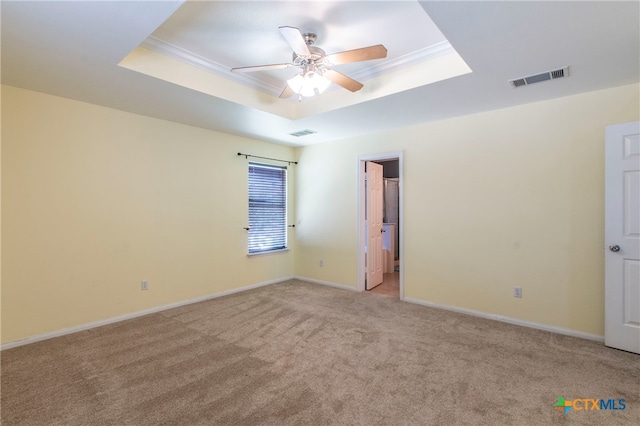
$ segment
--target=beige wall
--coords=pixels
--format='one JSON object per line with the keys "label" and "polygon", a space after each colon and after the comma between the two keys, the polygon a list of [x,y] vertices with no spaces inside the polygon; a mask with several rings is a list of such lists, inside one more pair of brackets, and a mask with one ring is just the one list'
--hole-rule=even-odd
{"label": "beige wall", "polygon": [[[603,235],[604,187],[604,127],[610,124],[639,119],[639,86],[632,85],[396,130],[390,132],[297,149],[300,161],[298,171],[296,275],[353,287],[357,285],[357,156],[396,151],[404,151],[404,246],[405,297],[596,335],[603,335],[604,289]],[[512,298],[513,286],[522,286],[523,299]],[[324,266],[319,268],[318,259],[324,259]]]}
{"label": "beige wall", "polygon": [[[239,150],[271,157],[292,158],[293,149],[5,86],[2,90],[2,343],[9,342],[245,286],[295,275],[355,287],[357,278],[357,156],[393,151],[404,151],[405,229],[404,243],[405,297],[599,335],[603,335],[603,142],[605,125],[639,119],[639,86],[633,85],[396,130],[391,132],[297,149],[300,164],[290,170],[291,219],[298,225],[290,234],[291,252],[250,258],[246,257],[246,160],[235,156]],[[514,285],[523,286],[524,299],[514,299],[510,294]],[[139,291],[142,279],[150,280],[150,291]]]}
{"label": "beige wall", "polygon": [[[246,252],[247,196],[247,160],[236,155],[238,151],[292,160],[294,153],[291,148],[228,135],[29,91],[2,86],[2,342],[9,342],[240,287],[288,277],[294,273],[293,252],[247,258]],[[140,281],[149,279],[150,291],[140,291]],[[290,169],[290,194],[294,196],[294,170]]]}

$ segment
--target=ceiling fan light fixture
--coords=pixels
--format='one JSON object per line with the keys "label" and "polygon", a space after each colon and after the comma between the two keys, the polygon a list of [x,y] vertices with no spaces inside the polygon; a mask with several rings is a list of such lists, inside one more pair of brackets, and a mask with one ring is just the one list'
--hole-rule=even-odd
{"label": "ceiling fan light fixture", "polygon": [[279,98],[288,98],[295,94],[299,95],[297,100],[301,101],[303,96],[308,97],[320,95],[333,83],[355,93],[362,88],[363,84],[329,67],[335,65],[387,58],[387,49],[381,44],[326,55],[323,49],[312,45],[316,39],[316,33],[302,33],[298,28],[282,25],[279,29],[283,38],[293,51],[291,63],[274,64],[231,68],[232,72],[241,72],[262,71],[292,67],[302,68],[302,72],[287,81],[287,85],[281,93]]}
{"label": "ceiling fan light fixture", "polygon": [[307,72],[298,74],[286,82],[295,93],[305,97],[309,97],[323,93],[327,88],[331,82],[319,73],[312,71],[307,71]]}

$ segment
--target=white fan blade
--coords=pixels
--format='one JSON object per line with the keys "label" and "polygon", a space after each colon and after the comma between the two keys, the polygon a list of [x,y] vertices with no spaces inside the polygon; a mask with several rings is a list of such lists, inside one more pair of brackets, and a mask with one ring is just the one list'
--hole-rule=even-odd
{"label": "white fan blade", "polygon": [[294,27],[283,26],[279,27],[281,34],[295,53],[298,55],[307,56],[312,55],[299,29]]}
{"label": "white fan blade", "polygon": [[324,77],[328,79],[334,83],[352,92],[355,92],[359,90],[363,87],[363,84],[343,74],[333,70],[329,69],[324,71]]}
{"label": "white fan blade", "polygon": [[289,98],[295,94],[295,93],[291,87],[287,84],[282,92],[279,96],[279,97],[284,99]]}
{"label": "white fan blade", "polygon": [[327,60],[333,65],[335,65],[369,60],[385,58],[387,55],[387,49],[381,44],[379,45],[371,46],[337,53],[328,55],[324,58]]}
{"label": "white fan blade", "polygon": [[243,67],[232,68],[231,71],[234,72],[250,72],[267,70],[276,69],[280,69],[287,68],[293,65],[289,63],[285,63],[281,64],[275,64],[255,66]]}

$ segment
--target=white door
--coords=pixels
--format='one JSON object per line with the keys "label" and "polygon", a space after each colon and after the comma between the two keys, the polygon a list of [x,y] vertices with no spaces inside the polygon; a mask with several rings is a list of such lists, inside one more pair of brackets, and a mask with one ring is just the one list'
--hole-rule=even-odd
{"label": "white door", "polygon": [[640,122],[631,122],[607,127],[606,131],[605,164],[605,345],[640,354]]}
{"label": "white door", "polygon": [[367,207],[367,266],[366,289],[369,290],[383,282],[383,255],[382,251],[383,213],[383,166],[379,164],[371,162],[366,162],[367,183],[366,187]]}

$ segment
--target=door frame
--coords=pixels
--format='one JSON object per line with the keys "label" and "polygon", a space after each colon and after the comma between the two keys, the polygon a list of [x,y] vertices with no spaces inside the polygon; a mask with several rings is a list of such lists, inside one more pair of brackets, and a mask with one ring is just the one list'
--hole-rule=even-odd
{"label": "door frame", "polygon": [[[605,228],[604,232],[605,288],[604,320],[605,330],[604,342],[606,346],[635,353],[640,353],[640,344],[637,325],[625,323],[626,311],[626,279],[624,271],[625,260],[635,260],[638,256],[637,246],[635,240],[629,241],[625,237],[625,219],[628,212],[624,212],[626,201],[624,176],[629,167],[621,164],[625,162],[632,162],[632,167],[637,167],[636,158],[625,159],[621,141],[629,135],[637,135],[640,130],[640,121],[635,121],[606,126],[605,134]],[[618,251],[611,250],[612,245],[619,245]]]}
{"label": "door frame", "polygon": [[400,255],[399,274],[399,296],[400,300],[404,300],[404,260],[406,256],[404,248],[404,195],[403,172],[403,151],[395,151],[369,155],[362,155],[357,157],[357,222],[358,226],[357,287],[357,291],[365,291],[365,278],[366,274],[365,263],[365,258],[366,254],[364,248],[366,243],[365,238],[365,213],[366,209],[365,198],[365,163],[368,161],[379,161],[398,160],[399,172],[399,248]]}

